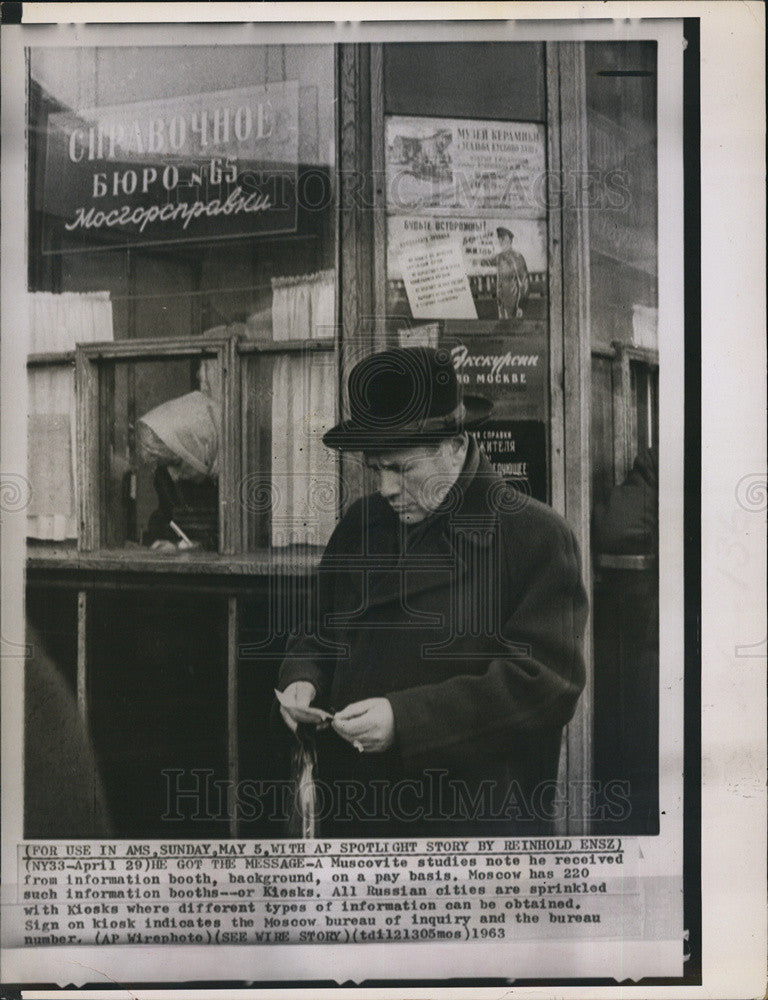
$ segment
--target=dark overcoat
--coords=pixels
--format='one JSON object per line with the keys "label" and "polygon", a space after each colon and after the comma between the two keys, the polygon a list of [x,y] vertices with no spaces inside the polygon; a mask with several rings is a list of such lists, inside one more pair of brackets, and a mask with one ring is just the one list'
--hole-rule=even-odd
{"label": "dark overcoat", "polygon": [[281,689],[296,680],[311,680],[318,692],[316,703],[335,711],[362,699],[385,696],[392,705],[395,728],[394,747],[382,754],[359,754],[331,730],[317,735],[324,835],[335,836],[538,833],[546,830],[558,807],[556,777],[562,728],[571,717],[586,677],[581,648],[587,605],[574,533],[557,513],[501,480],[471,438],[463,472],[439,509],[419,524],[406,528],[381,494],[370,495],[352,505],[332,535],[318,570],[318,624],[290,641],[280,672]]}

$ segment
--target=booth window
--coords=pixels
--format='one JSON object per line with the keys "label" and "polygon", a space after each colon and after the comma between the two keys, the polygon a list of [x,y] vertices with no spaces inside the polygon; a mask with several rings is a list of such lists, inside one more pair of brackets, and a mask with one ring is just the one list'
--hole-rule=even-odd
{"label": "booth window", "polygon": [[215,552],[234,552],[288,545],[325,544],[338,512],[331,502],[320,518],[312,514],[312,496],[335,496],[336,465],[318,440],[337,417],[337,249],[335,52],[330,45],[271,45],[29,49],[29,127],[30,459],[39,488],[29,520],[30,539],[73,543],[84,549],[181,546]]}
{"label": "booth window", "polygon": [[[170,343],[143,341],[81,346],[77,349],[76,393],[78,404],[77,460],[79,509],[78,537],[82,549],[119,548],[141,545],[160,551],[235,551],[236,541],[227,504],[234,484],[232,394],[227,378],[221,376],[231,371],[232,339],[220,341]],[[137,397],[151,408],[138,417],[133,406]]]}
{"label": "booth window", "polygon": [[546,502],[550,499],[548,464],[549,381],[548,136],[544,47],[538,43],[437,44],[396,44],[383,47],[383,158],[385,174],[387,332],[389,340],[403,344],[426,344],[450,351],[464,390],[493,398],[494,414],[476,434],[495,470],[522,491]]}
{"label": "booth window", "polygon": [[592,501],[597,504],[606,501],[612,489],[624,479],[637,457],[657,445],[659,345],[658,314],[658,210],[656,42],[644,41],[622,43],[593,42],[585,45],[586,87],[587,165],[591,175],[604,181],[605,195],[589,214],[591,350],[592,356]]}

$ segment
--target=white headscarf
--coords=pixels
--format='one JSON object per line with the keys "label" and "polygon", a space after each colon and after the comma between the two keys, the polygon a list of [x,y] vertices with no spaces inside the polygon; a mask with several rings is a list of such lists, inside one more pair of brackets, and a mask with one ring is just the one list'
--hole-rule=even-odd
{"label": "white headscarf", "polygon": [[218,461],[220,430],[220,408],[204,393],[195,391],[162,404],[145,414],[138,422],[137,428],[141,453],[145,460],[171,462],[180,459],[200,474],[210,477],[218,476]]}

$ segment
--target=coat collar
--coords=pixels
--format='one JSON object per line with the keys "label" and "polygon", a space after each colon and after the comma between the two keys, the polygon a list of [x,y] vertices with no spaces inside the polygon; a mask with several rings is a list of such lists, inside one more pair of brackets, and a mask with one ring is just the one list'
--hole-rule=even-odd
{"label": "coat collar", "polygon": [[455,510],[450,510],[457,519],[497,522],[498,518],[499,491],[504,488],[501,476],[496,472],[480,449],[474,436],[470,435],[467,457],[456,484],[457,505]]}

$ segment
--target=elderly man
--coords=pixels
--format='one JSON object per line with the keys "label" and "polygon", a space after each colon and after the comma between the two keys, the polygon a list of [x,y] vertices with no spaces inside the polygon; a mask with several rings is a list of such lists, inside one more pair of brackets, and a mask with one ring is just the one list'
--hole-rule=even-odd
{"label": "elderly man", "polygon": [[351,505],[331,537],[319,568],[317,627],[290,641],[280,672],[281,714],[291,730],[311,717],[308,706],[321,706],[333,716],[318,727],[317,746],[324,836],[484,834],[544,831],[558,808],[556,777],[562,728],[571,717],[585,680],[580,646],[587,610],[575,538],[565,522],[547,507],[517,492],[494,472],[470,432],[488,416],[492,404],[479,397],[462,396],[448,352],[424,348],[397,348],[367,357],[352,370],[349,381],[350,418],[328,431],[323,440],[329,447],[360,452],[379,489]]}

